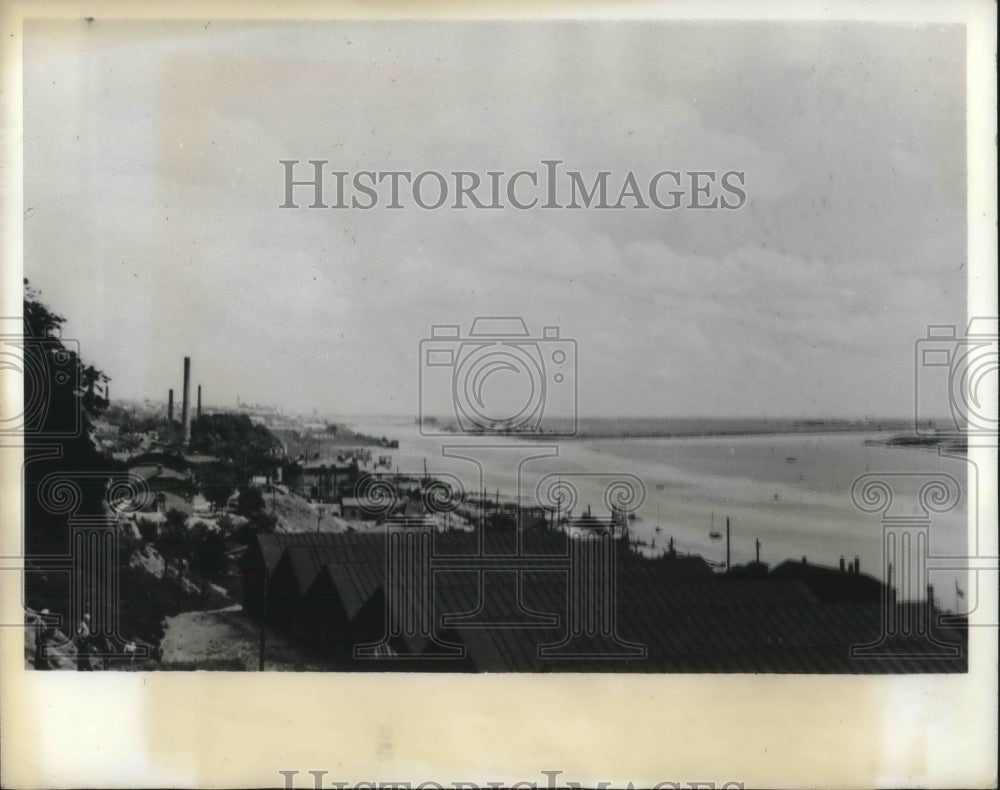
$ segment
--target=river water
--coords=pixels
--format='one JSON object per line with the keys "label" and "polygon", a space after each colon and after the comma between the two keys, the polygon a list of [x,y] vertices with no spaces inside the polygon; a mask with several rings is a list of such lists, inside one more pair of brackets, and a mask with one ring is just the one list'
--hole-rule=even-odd
{"label": "river water", "polygon": [[[422,436],[413,421],[359,420],[351,426],[365,433],[399,439],[400,449],[392,451],[393,463],[402,473],[421,474],[425,461],[430,475],[448,473],[459,478],[467,491],[521,497],[521,502],[536,504],[553,482],[571,484],[576,491],[576,515],[591,507],[594,514],[606,515],[605,489],[617,479],[639,480],[644,493],[631,525],[634,538],[646,544],[646,553],[663,552],[672,536],[677,551],[696,553],[717,564],[726,561],[726,519],[730,524],[732,564],[754,560],[756,540],[761,541],[760,560],[770,564],[806,557],[812,562],[836,566],[840,558],[859,559],[862,572],[884,578],[883,533],[880,513],[862,512],[852,499],[852,485],[861,474],[910,473],[894,482],[893,515],[914,516],[924,512],[918,501],[918,487],[930,475],[949,475],[958,482],[964,499],[950,512],[930,514],[930,555],[965,555],[967,536],[965,492],[968,465],[963,457],[940,457],[935,449],[865,444],[872,434],[830,433],[691,438],[578,439],[548,443],[506,437]],[[955,587],[968,590],[962,572],[943,570],[929,574],[940,606],[960,612],[966,608]]]}

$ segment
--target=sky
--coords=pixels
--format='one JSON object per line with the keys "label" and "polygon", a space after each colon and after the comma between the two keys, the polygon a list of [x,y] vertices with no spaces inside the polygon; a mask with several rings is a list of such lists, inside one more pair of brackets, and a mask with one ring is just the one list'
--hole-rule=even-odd
{"label": "sky", "polygon": [[[961,27],[824,23],[365,23],[283,24],[119,23],[29,22],[24,48],[25,274],[51,307],[68,318],[64,334],[80,341],[83,355],[111,376],[112,397],[165,399],[169,386],[179,394],[185,354],[209,406],[235,405],[237,399],[327,415],[416,414],[421,400],[421,345],[435,323],[469,327],[476,316],[522,316],[534,338],[548,325],[575,342],[579,415],[685,417],[910,417],[914,408],[914,345],[930,324],[964,324],[966,311],[965,46]],[[740,210],[568,210],[278,209],[284,199],[283,160],[325,159],[337,170],[540,170],[544,158],[589,175],[605,169],[618,184],[628,171],[740,170],[745,174],[747,202]]]}

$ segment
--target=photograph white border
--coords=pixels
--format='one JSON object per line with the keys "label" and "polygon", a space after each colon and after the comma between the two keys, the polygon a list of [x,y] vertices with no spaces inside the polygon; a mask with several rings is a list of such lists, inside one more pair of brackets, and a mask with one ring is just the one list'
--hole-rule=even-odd
{"label": "photograph white border", "polygon": [[[0,763],[5,787],[252,787],[283,784],[279,770],[299,770],[298,786],[312,786],[308,770],[326,770],[324,788],[335,782],[478,783],[532,781],[545,788],[549,772],[560,771],[555,783],[647,787],[663,782],[737,782],[746,787],[986,787],[996,784],[997,690],[997,633],[995,628],[970,628],[968,674],[944,676],[642,675],[437,675],[266,673],[45,673],[25,671],[21,629],[0,627]],[[2,261],[1,315],[20,314],[22,249],[21,30],[26,19],[232,20],[450,18],[698,19],[857,20],[869,23],[964,23],[968,30],[968,229],[969,315],[997,315],[996,90],[996,5],[990,2],[858,2],[490,3],[179,2],[170,4],[48,1],[3,3],[0,71],[3,80]],[[20,539],[20,452],[6,445],[0,453],[0,556],[16,556]],[[22,577],[11,563],[0,572],[0,624],[21,621]],[[984,481],[996,480],[996,454],[989,450],[969,449]],[[979,524],[997,524],[996,490],[979,494]],[[973,614],[973,623],[998,622],[996,589]],[[18,413],[20,383],[3,380],[3,410]],[[979,536],[982,554],[998,555],[996,530]]]}

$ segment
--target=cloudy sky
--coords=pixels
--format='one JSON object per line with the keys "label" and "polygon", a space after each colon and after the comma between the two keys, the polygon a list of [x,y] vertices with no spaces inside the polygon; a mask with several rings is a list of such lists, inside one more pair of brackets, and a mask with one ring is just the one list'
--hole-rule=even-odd
{"label": "cloudy sky", "polygon": [[[80,339],[84,355],[112,376],[112,396],[165,398],[168,386],[179,390],[182,357],[188,355],[209,404],[235,404],[235,398],[330,414],[416,414],[420,342],[434,323],[468,324],[475,315],[523,315],[533,332],[554,324],[578,343],[580,410],[583,415],[724,416],[908,416],[912,413],[914,342],[929,324],[965,322],[965,48],[962,28],[839,24],[495,23],[157,26],[99,21],[29,24],[25,47],[25,273],[51,306],[69,318],[66,334]],[[584,174],[700,170],[742,170],[749,200],[741,211],[285,210],[282,159],[330,159],[329,169],[516,171],[554,157]]]}

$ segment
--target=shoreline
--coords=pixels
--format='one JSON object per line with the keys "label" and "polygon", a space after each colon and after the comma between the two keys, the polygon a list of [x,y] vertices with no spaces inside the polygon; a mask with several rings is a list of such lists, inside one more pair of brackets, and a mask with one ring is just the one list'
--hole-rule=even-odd
{"label": "shoreline", "polygon": [[942,428],[951,424],[946,421],[927,420],[917,423],[911,418],[717,418],[618,417],[580,418],[547,418],[538,426],[527,426],[525,430],[506,429],[498,425],[480,430],[461,430],[454,417],[420,417],[345,415],[337,418],[337,422],[352,427],[377,425],[387,430],[391,427],[415,430],[427,438],[456,439],[506,438],[531,441],[562,441],[624,439],[722,438],[748,436],[819,435],[836,434],[922,436],[947,433]]}
{"label": "shoreline", "polygon": [[472,432],[444,431],[434,435],[444,439],[472,439],[485,437],[492,438],[502,437],[518,440],[545,442],[560,441],[572,442],[579,441],[645,439],[682,439],[727,438],[779,436],[867,435],[884,434],[891,438],[901,435],[910,436],[898,427],[870,426],[804,426],[800,428],[777,429],[770,427],[736,429],[723,428],[686,431],[681,430],[608,432],[592,431],[581,431],[574,434],[514,432],[494,431]]}

